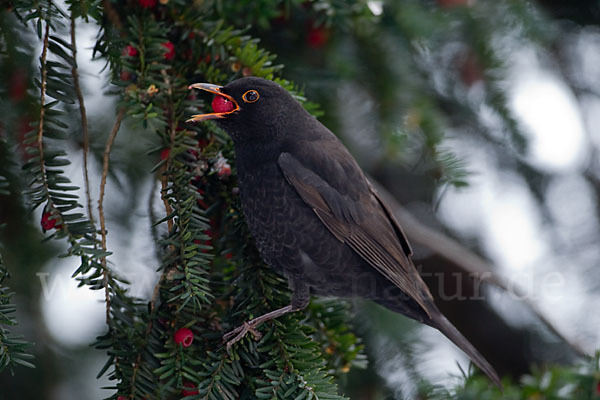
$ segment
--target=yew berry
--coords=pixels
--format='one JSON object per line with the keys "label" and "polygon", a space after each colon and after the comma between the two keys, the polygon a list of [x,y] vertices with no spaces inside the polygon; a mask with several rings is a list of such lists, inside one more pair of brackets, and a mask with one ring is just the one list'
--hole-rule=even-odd
{"label": "yew berry", "polygon": [[143,8],[151,8],[155,7],[156,3],[156,0],[138,0],[138,4]]}
{"label": "yew berry", "polygon": [[137,56],[138,52],[138,50],[134,47],[130,45],[127,45],[124,50],[124,54],[125,54],[128,56],[133,57]]}
{"label": "yew berry", "polygon": [[169,148],[165,148],[161,151],[160,155],[160,159],[163,160],[165,160],[169,158],[170,153],[170,149]]}
{"label": "yew berry", "polygon": [[162,46],[166,48],[167,51],[165,52],[163,57],[167,60],[169,60],[173,59],[175,55],[175,51],[174,44],[171,42],[167,42],[162,44]]}
{"label": "yew berry", "polygon": [[190,382],[186,382],[182,385],[186,388],[190,388],[188,389],[183,389],[182,392],[181,392],[183,396],[191,396],[199,394],[199,392],[196,388],[196,386],[194,383]]}
{"label": "yew berry", "polygon": [[188,328],[180,328],[180,329],[176,331],[174,335],[174,339],[175,343],[180,344],[184,347],[188,347],[192,344],[194,337],[194,335],[192,331]]}
{"label": "yew berry", "polygon": [[47,230],[54,229],[60,229],[62,228],[62,224],[57,217],[55,217],[49,212],[44,212],[41,219],[41,226],[43,231],[46,232]]}
{"label": "yew berry", "polygon": [[226,98],[218,95],[213,100],[211,104],[213,111],[219,113],[229,112],[233,110],[234,106],[233,102]]}

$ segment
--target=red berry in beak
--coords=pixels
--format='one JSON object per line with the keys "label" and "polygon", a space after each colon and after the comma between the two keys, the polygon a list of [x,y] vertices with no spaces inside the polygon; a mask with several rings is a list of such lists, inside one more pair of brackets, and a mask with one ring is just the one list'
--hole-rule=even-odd
{"label": "red berry in beak", "polygon": [[222,96],[217,95],[213,100],[211,105],[213,109],[214,112],[219,113],[223,113],[232,111],[234,109],[234,105],[233,102]]}

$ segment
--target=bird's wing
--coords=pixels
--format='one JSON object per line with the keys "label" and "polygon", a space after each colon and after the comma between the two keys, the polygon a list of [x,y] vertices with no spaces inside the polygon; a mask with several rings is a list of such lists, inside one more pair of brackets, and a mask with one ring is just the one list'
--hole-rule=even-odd
{"label": "bird's wing", "polygon": [[429,316],[430,306],[425,305],[433,298],[410,259],[411,249],[398,223],[364,175],[354,159],[337,139],[330,140],[304,141],[279,156],[278,163],[286,179],[296,190],[301,197],[314,211],[323,223],[338,240],[347,244],[367,262],[422,307]]}

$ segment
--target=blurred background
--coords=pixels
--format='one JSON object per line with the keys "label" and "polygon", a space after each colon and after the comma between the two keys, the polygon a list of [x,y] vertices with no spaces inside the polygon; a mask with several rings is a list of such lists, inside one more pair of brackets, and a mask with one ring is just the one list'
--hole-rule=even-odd
{"label": "blurred background", "polygon": [[[598,1],[536,0],[411,0],[361,1],[307,1],[209,2],[215,16],[261,40],[258,44],[277,56],[275,63],[285,65],[281,75],[299,85],[308,101],[319,104],[319,119],[343,140],[365,171],[396,199],[401,221],[414,247],[416,263],[425,271],[443,310],[502,374],[516,381],[537,366],[575,363],[581,353],[593,354],[600,346],[600,315],[595,311],[600,298],[599,260],[600,128],[600,8]],[[66,249],[61,242],[46,241],[40,228],[41,208],[31,213],[21,194],[22,136],[29,126],[27,114],[41,48],[33,29],[25,29],[8,3],[0,13],[0,175],[18,183],[19,191],[0,196],[0,252],[10,273],[19,324],[15,329],[34,343],[37,369],[16,368],[14,377],[7,373],[0,375],[0,399],[89,399],[107,396],[100,388],[108,382],[95,380],[106,356],[89,345],[105,330],[103,294],[79,287],[70,276],[78,265],[76,260],[55,257]],[[353,307],[356,332],[363,339],[370,362],[366,370],[352,370],[341,386],[352,399],[416,398],[421,379],[443,386],[456,385],[469,361],[439,333],[366,303],[356,302]],[[150,172],[158,157],[146,151],[158,143],[140,127],[126,121],[113,150],[105,205],[112,265],[132,282],[132,294],[148,299],[158,278],[150,224],[149,198],[155,193],[154,205],[160,203]],[[102,150],[114,119],[116,102],[105,59],[92,59],[99,28],[96,22],[79,20],[78,61],[90,126],[90,182],[100,182]],[[67,151],[71,164],[64,170],[76,186],[83,187],[81,141],[74,121]],[[493,283],[476,288],[468,273],[490,269]],[[177,2],[177,7],[195,7],[197,2]],[[77,122],[78,112],[74,108],[68,114]],[[144,7],[145,1],[131,1],[132,6]],[[97,183],[91,189],[92,197],[98,198]]]}

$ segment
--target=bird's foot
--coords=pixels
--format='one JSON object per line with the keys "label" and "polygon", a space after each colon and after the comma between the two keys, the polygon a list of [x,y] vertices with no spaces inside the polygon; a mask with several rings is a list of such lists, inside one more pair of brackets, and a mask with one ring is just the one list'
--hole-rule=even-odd
{"label": "bird's foot", "polygon": [[243,339],[248,332],[252,333],[255,339],[256,340],[260,340],[263,335],[255,329],[262,323],[280,316],[295,310],[292,305],[289,305],[273,311],[246,322],[242,325],[224,335],[223,339],[226,343],[228,353],[233,345]]}
{"label": "bird's foot", "polygon": [[261,339],[262,335],[256,328],[258,324],[254,321],[245,322],[233,330],[227,333],[223,336],[223,340],[226,341],[226,346],[228,354],[232,346],[244,338],[249,331],[254,337],[257,341]]}

